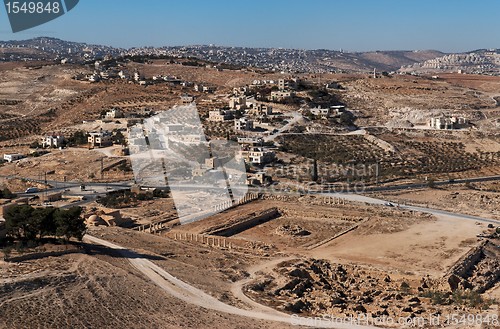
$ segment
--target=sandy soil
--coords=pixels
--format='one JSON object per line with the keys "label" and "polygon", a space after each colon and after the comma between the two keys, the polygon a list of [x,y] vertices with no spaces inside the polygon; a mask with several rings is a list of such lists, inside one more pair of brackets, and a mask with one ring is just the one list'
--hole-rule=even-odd
{"label": "sandy soil", "polygon": [[18,264],[0,264],[0,271],[4,272],[11,267],[32,267],[31,273],[8,279],[0,279],[0,328],[37,328],[42,327],[73,328],[77,327],[126,328],[149,328],[153,327],[172,328],[215,327],[220,326],[234,328],[244,327],[253,328],[287,328],[287,326],[259,321],[198,308],[185,303],[161,291],[152,283],[141,275],[115,253],[111,253],[108,249],[96,248],[93,255],[72,255],[25,262]]}
{"label": "sandy soil", "polygon": [[414,273],[421,276],[425,275],[440,276],[476,243],[475,235],[481,233],[484,228],[471,223],[457,223],[442,217],[433,222],[427,222],[415,225],[404,231],[388,234],[367,234],[360,235],[356,231],[337,240],[327,245],[314,250],[314,256],[334,261],[342,260],[350,262],[373,265],[398,270],[402,272]]}

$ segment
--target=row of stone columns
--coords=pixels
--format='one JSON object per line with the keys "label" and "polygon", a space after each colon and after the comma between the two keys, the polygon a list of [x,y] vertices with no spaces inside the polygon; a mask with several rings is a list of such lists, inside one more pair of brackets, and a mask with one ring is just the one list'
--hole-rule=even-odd
{"label": "row of stone columns", "polygon": [[231,242],[224,238],[213,236],[209,236],[197,234],[189,233],[174,233],[174,240],[179,241],[197,242],[213,247],[225,248],[232,249],[233,247]]}
{"label": "row of stone columns", "polygon": [[259,195],[256,193],[247,193],[238,203],[239,205],[247,203],[255,200],[259,198]]}
{"label": "row of stone columns", "polygon": [[[247,193],[242,199],[238,201],[236,205],[241,205],[258,199],[259,198],[259,194],[255,193]],[[223,211],[232,207],[233,206],[232,201],[227,201],[220,204],[213,206],[214,211]]]}
{"label": "row of stone columns", "polygon": [[323,201],[323,203],[331,205],[344,205],[346,204],[346,200],[341,198],[331,197],[325,197]]}
{"label": "row of stone columns", "polygon": [[160,232],[166,228],[165,225],[165,223],[150,223],[152,224],[145,225],[141,225],[138,229],[139,232],[145,232],[153,234]]}
{"label": "row of stone columns", "polygon": [[214,210],[217,211],[222,211],[232,207],[232,201],[227,201],[220,204],[214,206]]}
{"label": "row of stone columns", "polygon": [[270,194],[269,194],[267,196],[266,194],[263,198],[267,200],[282,201],[290,201],[290,199],[291,199],[289,195]]}

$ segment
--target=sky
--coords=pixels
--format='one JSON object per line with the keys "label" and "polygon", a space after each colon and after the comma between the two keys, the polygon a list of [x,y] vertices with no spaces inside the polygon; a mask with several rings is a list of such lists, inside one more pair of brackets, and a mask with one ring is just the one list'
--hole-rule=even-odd
{"label": "sky", "polygon": [[78,6],[60,18],[30,30],[13,34],[10,28],[5,8],[0,8],[0,40],[19,40],[42,36],[59,38],[64,40],[108,45],[117,47],[166,46],[212,44],[224,46],[266,47],[276,47],[303,49],[326,49],[352,51],[391,50],[420,50],[433,49],[448,52],[461,52],[484,48],[500,48],[500,18],[500,0],[341,0],[186,0],[80,0]]}

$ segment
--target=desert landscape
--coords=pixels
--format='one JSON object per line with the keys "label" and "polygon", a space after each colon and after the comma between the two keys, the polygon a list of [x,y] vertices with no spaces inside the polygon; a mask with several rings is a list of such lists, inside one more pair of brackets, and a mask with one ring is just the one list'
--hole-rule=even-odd
{"label": "desert landscape", "polygon": [[[90,60],[48,60],[53,53],[44,53],[43,60],[0,62],[0,149],[5,157],[0,166],[0,328],[276,328],[309,327],[363,329],[382,327],[459,328],[498,328],[500,294],[500,90],[500,77],[468,72],[408,72],[408,66],[443,56],[438,52],[341,55],[335,60],[316,61],[309,72],[282,72],[264,67],[211,62],[206,56],[191,57],[131,51],[108,50],[108,55]],[[338,72],[317,72],[328,63],[345,68]],[[182,122],[185,116],[194,109],[197,120]],[[376,61],[380,71],[366,72],[371,62]],[[38,54],[28,46],[24,56]],[[162,156],[166,149],[175,161]]]}

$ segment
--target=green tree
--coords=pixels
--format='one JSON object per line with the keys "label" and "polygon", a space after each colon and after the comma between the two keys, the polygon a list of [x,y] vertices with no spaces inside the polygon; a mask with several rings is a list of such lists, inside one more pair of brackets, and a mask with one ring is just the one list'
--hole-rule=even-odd
{"label": "green tree", "polygon": [[68,242],[71,237],[76,238],[81,241],[85,232],[86,226],[83,219],[81,215],[82,211],[81,207],[73,207],[68,210],[58,209],[54,212],[54,221],[56,225],[56,236],[60,237],[64,237]]}
{"label": "green tree", "polygon": [[4,215],[6,228],[8,235],[20,240],[23,239],[32,239],[36,238],[37,233],[38,229],[31,220],[33,211],[34,210],[31,206],[25,205],[17,205],[10,207],[6,210]]}
{"label": "green tree", "polygon": [[47,208],[37,208],[33,210],[32,214],[32,218],[33,224],[38,230],[38,238],[41,239],[45,236],[55,236],[57,228],[53,217],[55,210],[52,206]]}
{"label": "green tree", "polygon": [[345,126],[353,126],[354,124],[355,118],[353,114],[349,112],[345,111],[347,112],[342,112],[339,119],[339,123]]}
{"label": "green tree", "polygon": [[28,205],[15,205],[7,209],[4,215],[6,222],[7,235],[17,240],[24,240],[29,243],[41,239],[46,236],[54,236],[63,237],[67,240],[73,237],[81,240],[86,228],[84,220],[81,216],[82,209],[78,207],[74,207],[68,210],[49,208],[34,208]]}
{"label": "green tree", "polygon": [[88,141],[88,136],[85,132],[81,131],[77,131],[71,135],[68,140],[68,145],[77,146],[86,144]]}
{"label": "green tree", "polygon": [[125,146],[127,145],[126,139],[122,132],[119,130],[113,135],[112,139],[114,144],[119,144]]}

